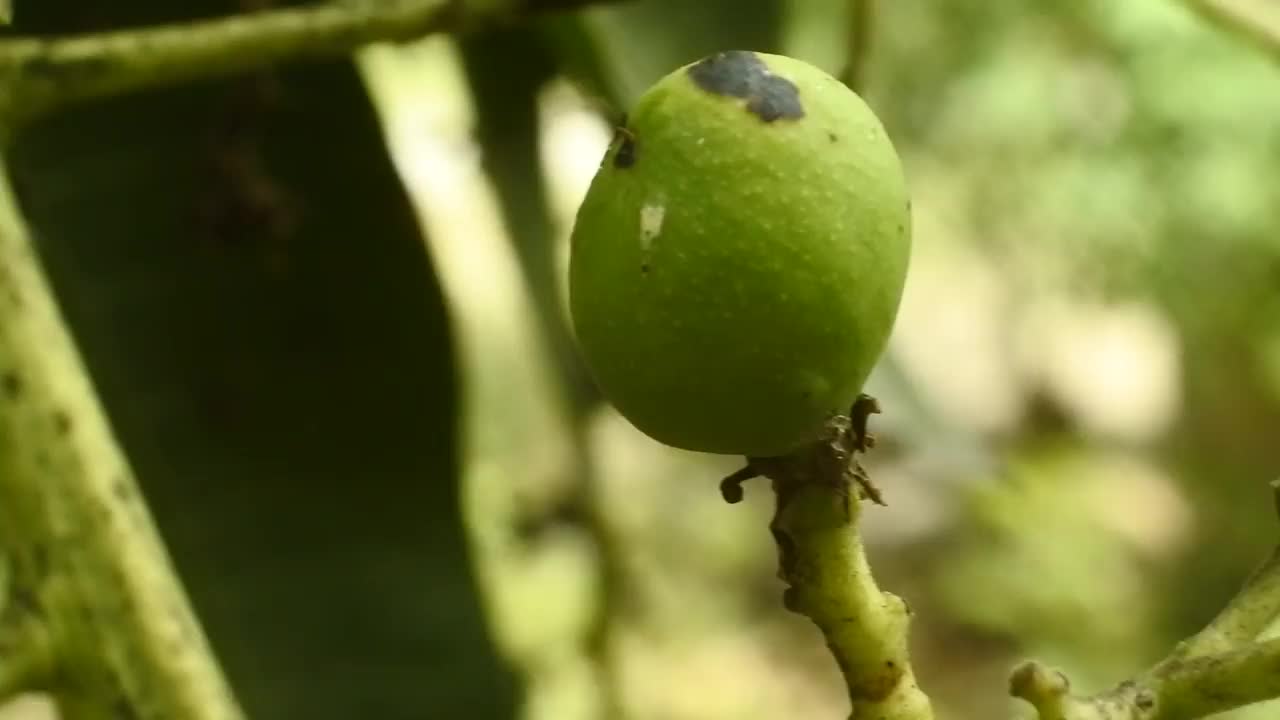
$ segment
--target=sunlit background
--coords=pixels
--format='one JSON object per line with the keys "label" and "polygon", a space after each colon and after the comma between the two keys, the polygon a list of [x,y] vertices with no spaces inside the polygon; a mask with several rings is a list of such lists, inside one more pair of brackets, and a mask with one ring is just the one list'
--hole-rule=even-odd
{"label": "sunlit background", "polygon": [[[914,196],[916,252],[893,345],[869,387],[888,409],[877,423],[890,442],[872,460],[891,507],[868,512],[868,529],[883,582],[918,608],[914,643],[924,682],[950,717],[992,717],[1007,713],[1003,678],[1014,661],[1029,654],[1061,666],[1084,688],[1103,688],[1158,658],[1229,595],[1277,529],[1265,485],[1280,464],[1272,448],[1280,386],[1280,74],[1269,59],[1168,0],[1047,5],[1007,2],[975,4],[881,3],[864,90],[906,160]],[[613,607],[613,674],[627,708],[645,718],[840,717],[844,697],[813,630],[779,611],[763,487],[744,508],[723,505],[714,484],[735,462],[658,447],[603,407],[590,418],[588,435],[608,529],[617,536],[623,589]],[[368,58],[403,171],[417,190],[454,311],[466,329],[468,367],[486,369],[470,380],[474,436],[509,421],[492,445],[475,439],[475,511],[482,526],[495,497],[524,482],[554,482],[571,438],[552,421],[531,300],[521,285],[471,133],[472,108],[452,44],[436,38],[407,51],[377,51]],[[580,538],[568,534],[543,540],[536,557],[512,564],[497,558],[491,581],[505,642],[537,668],[579,632],[599,568]],[[562,267],[573,215],[611,135],[608,120],[569,82],[553,82],[543,92],[540,143]],[[781,50],[840,72],[845,59],[841,2],[793,2],[779,20]],[[588,12],[627,98],[689,55],[627,41],[628,9]],[[535,717],[590,717],[592,677],[567,661],[535,686]]]}
{"label": "sunlit background", "polygon": [[[876,7],[861,91],[885,123],[905,162],[914,200],[915,245],[906,294],[890,348],[868,387],[886,409],[873,423],[883,440],[869,462],[890,506],[868,510],[866,528],[878,577],[914,608],[913,651],[921,681],[945,718],[978,720],[1027,711],[1006,697],[1008,669],[1032,656],[1066,670],[1081,691],[1100,690],[1144,668],[1211,617],[1280,534],[1266,483],[1280,473],[1280,73],[1274,59],[1172,0],[1088,0],[1064,3],[882,1]],[[715,488],[738,460],[673,451],[646,439],[595,398],[566,384],[563,362],[564,289],[531,282],[491,162],[503,146],[476,142],[479,114],[457,41],[438,36],[406,46],[372,48],[361,59],[400,171],[413,193],[451,316],[463,398],[462,480],[489,620],[501,650],[529,681],[526,715],[531,720],[582,720],[620,713],[633,720],[842,718],[848,700],[816,630],[781,609],[766,485],[747,485],[747,502],[728,507]],[[842,0],[691,3],[665,0],[585,10],[574,30],[588,30],[591,72],[562,74],[539,89],[536,151],[551,217],[548,258],[563,279],[572,218],[611,136],[615,113],[661,75],[712,50],[741,47],[786,52],[841,74],[849,56],[849,4]],[[570,45],[569,24],[547,19],[544,35]],[[1279,710],[1259,705],[1230,718],[1266,718]],[[521,63],[517,47],[489,70]]]}

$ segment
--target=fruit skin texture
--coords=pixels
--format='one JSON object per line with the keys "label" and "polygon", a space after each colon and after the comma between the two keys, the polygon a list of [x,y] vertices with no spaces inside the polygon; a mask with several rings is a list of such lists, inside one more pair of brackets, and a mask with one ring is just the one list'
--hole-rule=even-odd
{"label": "fruit skin texture", "polygon": [[579,210],[571,239],[570,309],[583,357],[605,395],[634,426],[661,443],[693,451],[766,457],[785,454],[817,439],[827,418],[849,411],[886,344],[899,306],[910,254],[910,202],[900,162],[882,125],[865,103],[836,79],[800,60],[735,50],[715,55],[671,73],[646,91],[615,138]]}

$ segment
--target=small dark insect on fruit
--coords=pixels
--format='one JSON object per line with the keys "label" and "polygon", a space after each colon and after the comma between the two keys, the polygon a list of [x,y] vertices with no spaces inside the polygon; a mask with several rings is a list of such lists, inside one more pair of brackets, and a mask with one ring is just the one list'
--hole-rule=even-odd
{"label": "small dark insect on fruit", "polygon": [[625,124],[615,127],[615,141],[620,142],[618,150],[614,157],[614,166],[620,168],[628,168],[634,166],[636,159],[636,136],[634,132],[627,128]]}

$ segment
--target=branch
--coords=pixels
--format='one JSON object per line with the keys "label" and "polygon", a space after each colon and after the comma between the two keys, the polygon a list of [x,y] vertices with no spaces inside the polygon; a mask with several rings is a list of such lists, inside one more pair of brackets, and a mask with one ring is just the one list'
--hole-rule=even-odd
{"label": "branch", "polygon": [[1154,683],[1159,689],[1157,695],[1159,712],[1152,717],[1162,720],[1178,718],[1198,718],[1266,700],[1280,696],[1280,639],[1272,639],[1246,645],[1236,650],[1195,657],[1191,660],[1166,662],[1157,667],[1153,674]]}
{"label": "branch", "polygon": [[1027,662],[1015,670],[1011,676],[1009,686],[1010,695],[1025,700],[1035,708],[1041,720],[1120,720],[1137,717],[1137,708],[1151,706],[1149,695],[1139,693],[1133,682],[1119,687],[1128,691],[1123,697],[1114,692],[1091,698],[1080,698],[1070,694],[1070,681],[1064,674],[1050,669],[1036,662]]}
{"label": "branch", "polygon": [[484,10],[471,10],[466,0],[330,0],[308,6],[252,12],[218,19],[61,38],[21,38],[0,42],[0,116],[26,119],[75,102],[240,73],[284,61],[348,53],[370,43],[408,41],[437,31],[462,29],[503,14],[600,4],[603,0],[508,0],[484,3]]}
{"label": "branch", "polygon": [[1247,645],[1239,649],[1182,660],[1165,661],[1141,678],[1121,684],[1112,690],[1092,697],[1078,697],[1070,695],[1070,684],[1065,676],[1034,662],[1025,664],[1014,673],[1010,685],[1010,693],[1027,701],[1036,708],[1042,720],[1188,720],[1200,718],[1280,696],[1280,638]]}
{"label": "branch", "polygon": [[1253,574],[1242,589],[1214,619],[1202,631],[1178,645],[1170,659],[1183,660],[1228,650],[1253,640],[1280,615],[1280,548],[1279,546]]}
{"label": "branch", "polygon": [[[1280,61],[1280,21],[1274,18],[1270,20],[1264,19],[1263,13],[1257,10],[1246,10],[1240,0],[1184,0],[1187,7],[1207,22],[1228,33],[1238,37],[1271,56],[1275,60]],[[1257,9],[1259,3],[1252,6]]]}
{"label": "branch", "polygon": [[[1111,690],[1091,697],[1072,696],[1068,678],[1035,662],[1025,663],[1011,675],[1010,694],[1033,704],[1042,720],[1189,720],[1280,697],[1280,638],[1255,641],[1280,614],[1280,547],[1247,580],[1243,588],[1203,630],[1181,643],[1162,661],[1138,678],[1124,682]],[[1272,484],[1277,503],[1280,509],[1280,485]]]}
{"label": "branch", "polygon": [[845,85],[856,92],[862,92],[866,79],[866,72],[871,53],[876,13],[876,0],[848,0],[847,51],[848,55],[841,79]]}
{"label": "branch", "polygon": [[[213,657],[178,580],[60,314],[5,178],[0,174],[0,499],[0,540],[11,566],[9,620],[4,630],[15,645],[7,681],[11,690],[30,685],[34,671],[47,664],[57,664],[54,691],[64,720],[128,717],[138,720],[239,720],[242,715]],[[47,651],[36,640],[47,636]]]}
{"label": "branch", "polygon": [[908,653],[909,610],[901,599],[877,588],[858,530],[861,503],[859,489],[874,501],[878,496],[853,457],[868,446],[864,431],[867,413],[878,411],[872,401],[864,395],[849,417],[837,417],[829,424],[827,440],[783,458],[751,458],[746,469],[727,477],[721,488],[726,500],[734,503],[742,498],[740,482],[759,474],[771,478],[777,498],[776,514],[770,528],[779,549],[780,576],[790,585],[783,596],[785,607],[811,619],[822,632],[846,682],[851,704],[851,720],[866,718],[882,720],[933,720],[929,699],[916,684]]}

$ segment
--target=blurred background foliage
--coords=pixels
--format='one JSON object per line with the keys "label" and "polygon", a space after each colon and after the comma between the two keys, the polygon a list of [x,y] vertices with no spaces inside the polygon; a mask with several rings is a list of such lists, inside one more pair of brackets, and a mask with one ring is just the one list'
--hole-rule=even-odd
{"label": "blurred background foliage", "polygon": [[[1280,70],[1270,58],[1171,0],[1083,0],[1071,3],[802,0],[636,0],[365,52],[360,57],[102,103],[52,119],[24,134],[7,160],[67,315],[221,660],[254,717],[754,719],[843,716],[844,692],[815,631],[780,608],[765,486],[749,487],[746,504],[726,507],[714,485],[737,461],[667,450],[641,436],[602,404],[573,352],[562,288],[572,216],[622,111],[660,75],[718,49],[745,48],[793,54],[844,76],[853,57],[863,92],[899,145],[913,189],[917,244],[894,341],[869,386],[885,407],[871,468],[891,504],[867,513],[874,563],[885,585],[917,609],[913,640],[921,677],[944,718],[998,718],[1020,710],[1003,696],[1008,667],[1031,654],[1064,668],[1084,690],[1099,689],[1147,665],[1209,618],[1274,542],[1278,524],[1265,487],[1280,466]],[[255,9],[268,2],[19,2],[17,33],[70,32]],[[1276,708],[1254,707],[1231,717],[1267,717]]]}

